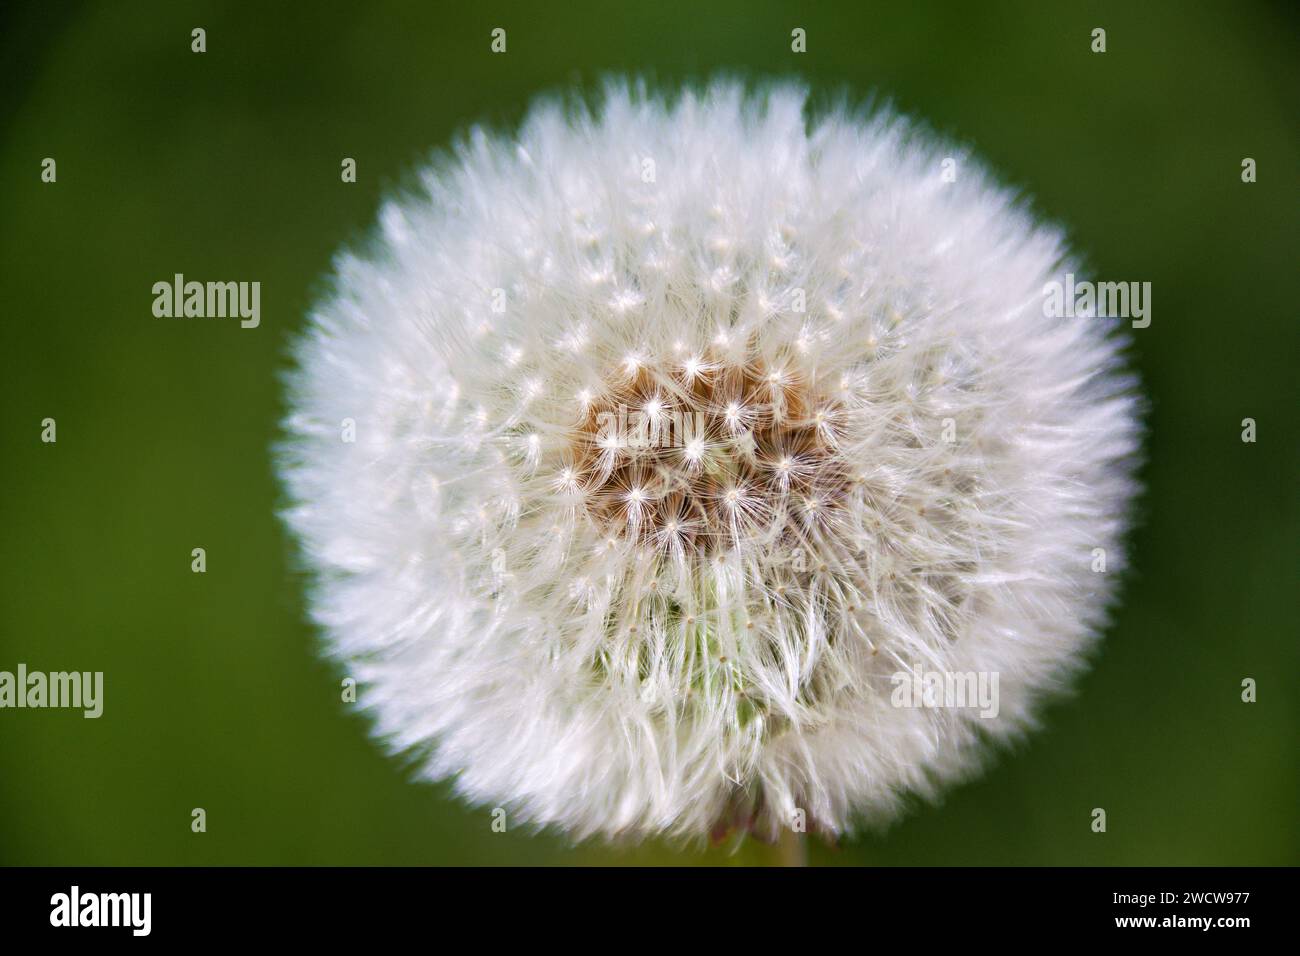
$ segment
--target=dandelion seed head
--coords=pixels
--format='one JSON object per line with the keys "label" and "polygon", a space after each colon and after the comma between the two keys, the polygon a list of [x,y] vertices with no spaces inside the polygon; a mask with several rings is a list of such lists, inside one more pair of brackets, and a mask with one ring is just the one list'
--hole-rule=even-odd
{"label": "dandelion seed head", "polygon": [[[535,107],[516,134],[474,134],[423,172],[424,189],[386,206],[375,250],[339,258],[334,292],[315,309],[299,345],[280,467],[292,504],[285,515],[316,578],[310,603],[331,657],[357,679],[377,736],[472,801],[580,837],[706,836],[733,822],[770,837],[801,814],[828,834],[894,820],[909,793],[928,797],[977,768],[987,747],[1032,727],[1040,702],[1079,669],[1101,628],[1119,570],[1138,434],[1136,403],[1112,320],[1045,318],[1041,287],[1072,264],[1064,241],[970,160],[956,182],[939,182],[940,161],[952,149],[891,112],[811,111],[800,87],[717,84],[669,98],[613,83],[595,107],[552,99]],[[999,674],[999,712],[896,705],[894,676],[914,671]],[[343,419],[356,422],[354,443],[337,437]],[[1090,563],[1098,547],[1109,556],[1104,575]]]}

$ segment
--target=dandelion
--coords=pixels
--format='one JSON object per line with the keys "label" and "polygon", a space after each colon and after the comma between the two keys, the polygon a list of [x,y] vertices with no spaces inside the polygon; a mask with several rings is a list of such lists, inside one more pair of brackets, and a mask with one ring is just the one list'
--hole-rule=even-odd
{"label": "dandelion", "polygon": [[[969,159],[954,182],[940,177],[945,145],[889,111],[810,110],[801,88],[722,84],[668,98],[613,83],[596,106],[546,100],[512,137],[477,131],[424,172],[422,190],[384,205],[372,250],[338,259],[336,284],[299,342],[281,468],[292,503],[286,514],[316,580],[310,604],[332,657],[357,679],[376,734],[394,751],[414,754],[425,779],[451,778],[466,799],[581,838],[702,837],[734,827],[768,839],[799,824],[831,835],[892,820],[909,794],[928,797],[977,768],[987,747],[1031,728],[1041,702],[1080,668],[1103,625],[1119,566],[1138,435],[1136,401],[1112,319],[1045,317],[1042,286],[1073,265],[1062,239]],[[997,714],[959,706],[898,706],[898,674],[997,674]],[[355,441],[338,439],[342,420],[355,421]],[[1093,571],[1097,548],[1108,554],[1107,574]]]}

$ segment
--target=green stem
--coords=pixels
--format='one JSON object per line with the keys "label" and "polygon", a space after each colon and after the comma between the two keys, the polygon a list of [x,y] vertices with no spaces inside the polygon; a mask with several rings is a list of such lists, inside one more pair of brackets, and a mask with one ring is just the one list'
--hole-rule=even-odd
{"label": "green stem", "polygon": [[799,833],[789,829],[783,829],[775,846],[777,865],[784,867],[806,867],[808,862],[806,840],[805,834]]}

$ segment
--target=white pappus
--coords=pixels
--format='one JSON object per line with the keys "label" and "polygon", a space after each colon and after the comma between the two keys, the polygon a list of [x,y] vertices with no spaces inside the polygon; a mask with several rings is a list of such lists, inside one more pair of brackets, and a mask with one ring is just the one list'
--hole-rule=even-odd
{"label": "white pappus", "polygon": [[[415,754],[422,777],[453,780],[465,798],[580,838],[702,837],[734,826],[766,838],[799,824],[833,834],[895,818],[909,793],[927,797],[977,768],[984,750],[1030,727],[1042,698],[1061,689],[1096,640],[1121,567],[1139,431],[1134,383],[1121,362],[1122,335],[1113,319],[1044,316],[1043,285],[1075,266],[1062,239],[968,157],[888,110],[810,109],[805,89],[784,83],[753,89],[725,81],[668,96],[612,82],[593,107],[576,98],[542,100],[512,136],[476,130],[423,171],[420,190],[386,203],[370,250],[338,258],[335,283],[299,340],[280,466],[291,502],[286,515],[315,579],[310,604],[332,657],[357,679],[376,733],[394,750]],[[996,674],[997,708],[898,705],[896,676]]]}

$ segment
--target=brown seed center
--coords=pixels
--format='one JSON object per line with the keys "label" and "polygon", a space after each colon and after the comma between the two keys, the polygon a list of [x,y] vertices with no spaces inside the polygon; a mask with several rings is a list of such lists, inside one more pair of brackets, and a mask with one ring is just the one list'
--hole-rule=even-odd
{"label": "brown seed center", "polygon": [[823,522],[844,495],[850,482],[838,450],[844,427],[843,407],[798,363],[775,364],[759,359],[728,363],[720,355],[708,354],[658,363],[632,358],[608,377],[598,395],[587,404],[574,432],[572,455],[576,480],[582,485],[589,513],[606,532],[674,553],[712,554],[755,538],[774,546]]}

